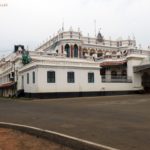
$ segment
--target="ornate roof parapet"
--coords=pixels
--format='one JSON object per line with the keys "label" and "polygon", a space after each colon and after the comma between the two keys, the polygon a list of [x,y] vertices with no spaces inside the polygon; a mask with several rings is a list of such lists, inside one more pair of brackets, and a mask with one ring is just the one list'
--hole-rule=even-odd
{"label": "ornate roof parapet", "polygon": [[97,36],[97,42],[101,42],[100,43],[104,42],[104,38],[100,32],[100,30]]}

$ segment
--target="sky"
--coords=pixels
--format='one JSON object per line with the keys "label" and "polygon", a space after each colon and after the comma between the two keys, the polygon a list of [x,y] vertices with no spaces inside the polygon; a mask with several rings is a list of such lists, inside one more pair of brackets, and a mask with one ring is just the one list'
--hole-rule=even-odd
{"label": "sky", "polygon": [[[94,19],[96,22],[97,32],[101,27],[101,32],[105,39],[110,39],[115,40],[121,37],[124,39],[128,39],[128,37],[135,37],[137,41],[137,47],[140,43],[143,48],[147,48],[150,43],[150,0],[0,0],[0,56],[1,57],[8,54],[12,52],[15,44],[22,44],[29,48],[30,50],[34,50],[36,48],[42,43],[47,40],[58,32],[58,31],[62,26],[63,21],[65,30],[69,30],[70,27],[77,31],[79,27],[85,37],[89,34],[92,38],[95,34],[95,30]],[[2,7],[1,4],[7,3],[8,7]]]}

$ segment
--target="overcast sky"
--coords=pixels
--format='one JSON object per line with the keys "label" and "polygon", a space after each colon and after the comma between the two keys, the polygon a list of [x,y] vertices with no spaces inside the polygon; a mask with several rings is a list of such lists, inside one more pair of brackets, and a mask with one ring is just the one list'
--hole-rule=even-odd
{"label": "overcast sky", "polygon": [[142,44],[143,47],[147,47],[150,43],[150,0],[0,0],[0,4],[3,3],[8,3],[8,7],[0,7],[0,56],[10,53],[13,49],[14,44],[23,44],[33,50],[41,43],[45,40],[47,40],[49,36],[53,36],[60,29],[62,25],[62,21],[64,21],[65,30],[68,30],[71,25],[75,31],[80,27],[81,31],[86,37],[89,32],[90,36],[94,36],[94,19],[97,23],[97,31],[99,27],[106,40],[110,35],[112,39],[116,39],[120,37],[127,40],[128,36],[132,37],[135,36],[138,44]]}

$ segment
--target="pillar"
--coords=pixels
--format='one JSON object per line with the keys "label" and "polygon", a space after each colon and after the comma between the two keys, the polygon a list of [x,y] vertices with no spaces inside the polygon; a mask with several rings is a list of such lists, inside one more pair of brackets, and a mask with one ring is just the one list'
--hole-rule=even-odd
{"label": "pillar", "polygon": [[79,46],[79,58],[83,57],[81,55],[81,46]]}
{"label": "pillar", "polygon": [[73,44],[72,46],[71,44],[71,58],[73,58],[74,48]]}
{"label": "pillar", "polygon": [[61,48],[61,52],[63,55],[64,51],[63,48],[64,48],[62,44]]}

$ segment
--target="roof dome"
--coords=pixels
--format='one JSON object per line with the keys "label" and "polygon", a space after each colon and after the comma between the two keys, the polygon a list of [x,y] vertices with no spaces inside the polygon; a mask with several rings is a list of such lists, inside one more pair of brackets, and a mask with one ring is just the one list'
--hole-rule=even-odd
{"label": "roof dome", "polygon": [[97,41],[99,42],[103,42],[104,40],[102,34],[99,32],[97,36]]}

